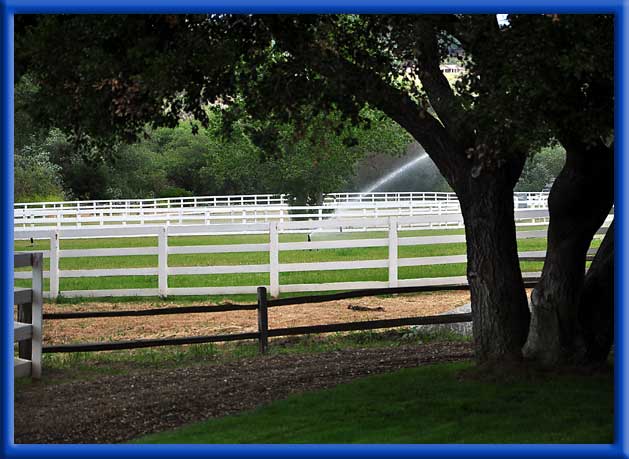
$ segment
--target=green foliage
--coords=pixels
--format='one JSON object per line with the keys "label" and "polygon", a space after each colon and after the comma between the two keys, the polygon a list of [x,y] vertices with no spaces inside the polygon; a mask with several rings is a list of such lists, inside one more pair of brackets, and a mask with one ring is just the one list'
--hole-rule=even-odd
{"label": "green foliage", "polygon": [[64,199],[64,192],[62,184],[61,168],[52,161],[52,153],[58,144],[63,142],[64,138],[58,130],[48,130],[34,126],[33,121],[26,108],[27,101],[37,98],[38,88],[29,77],[18,79],[15,86],[14,144],[15,148],[14,163],[14,201],[19,202],[32,202]]}
{"label": "green foliage", "polygon": [[30,202],[63,200],[64,196],[61,180],[61,168],[52,162],[50,156],[50,151],[61,138],[59,132],[53,130],[41,141],[33,134],[29,144],[27,139],[21,139],[19,148],[15,148],[14,165],[14,201],[19,202]]}
{"label": "green foliage", "polygon": [[369,125],[353,126],[344,126],[338,113],[334,113],[327,116],[319,115],[301,130],[290,124],[284,125],[279,134],[277,146],[278,150],[275,156],[266,160],[265,169],[271,178],[270,187],[277,192],[289,194],[292,198],[292,203],[296,205],[316,205],[321,203],[325,194],[345,189],[355,175],[357,163],[369,153],[378,152],[391,156],[401,154],[412,139],[399,126],[381,113],[370,110],[363,110],[365,118],[369,117]]}
{"label": "green foliage", "polygon": [[156,198],[167,198],[184,197],[188,197],[192,196],[192,193],[182,188],[176,187],[170,187],[163,188],[157,195]]}
{"label": "green foliage", "polygon": [[482,37],[483,45],[474,47],[466,65],[467,73],[457,86],[469,104],[487,103],[485,123],[491,135],[501,136],[508,125],[515,138],[510,140],[526,139],[533,144],[533,151],[553,138],[557,139],[567,148],[577,142],[588,144],[613,138],[614,94],[614,15],[576,14],[510,14],[506,25],[497,33],[490,33],[487,24],[472,17],[463,18],[462,40],[474,41],[474,37]]}
{"label": "green foliage", "polygon": [[[146,138],[133,144],[120,147],[112,161],[107,162],[110,171],[107,176],[110,189],[126,190],[125,197],[176,197],[180,196],[271,193],[292,195],[294,204],[306,205],[319,202],[324,194],[344,189],[354,175],[356,163],[367,153],[376,149],[390,155],[400,154],[410,139],[400,127],[378,112],[369,111],[367,115],[371,118],[371,127],[348,127],[337,133],[338,118],[318,116],[302,129],[290,124],[271,126],[245,118],[230,124],[230,135],[224,135],[223,113],[216,109],[208,110],[209,124],[207,128],[194,121],[181,123],[175,128],[146,129]],[[274,141],[257,144],[259,133],[274,130]],[[136,180],[129,174],[140,175]],[[348,145],[347,139],[352,139],[352,145]]]}
{"label": "green foliage", "polygon": [[21,78],[16,80],[14,88],[14,146],[17,151],[21,150],[26,146],[41,142],[44,140],[48,133],[48,129],[36,125],[29,111],[29,107],[34,105],[39,93],[39,89],[37,85],[29,75],[25,75]]}
{"label": "green foliage", "polygon": [[[91,16],[57,15],[16,18],[16,68],[19,76],[30,71],[46,102],[29,105],[35,119],[47,121],[80,139],[134,138],[147,125],[176,127],[182,118],[194,118],[207,127],[213,123],[207,105],[224,107],[227,125],[252,118],[263,124],[246,133],[256,146],[277,144],[286,125],[303,134],[321,119],[340,113],[332,128],[340,133],[346,125],[366,123],[365,105],[384,111],[422,144],[452,185],[456,169],[466,169],[473,160],[475,173],[485,167],[490,170],[546,144],[549,136],[558,138],[587,132],[588,138],[610,137],[613,117],[613,17],[600,15],[510,15],[508,27],[500,28],[494,15],[225,15],[151,15]],[[454,54],[465,61],[467,73],[454,92],[438,67]],[[178,180],[190,180],[190,187],[198,187],[200,178],[173,172]],[[317,200],[312,191],[304,191],[298,201]],[[234,179],[222,173],[226,190]],[[293,146],[287,150],[300,156],[301,150]],[[290,187],[300,188],[301,177]],[[560,126],[567,132],[551,133]]]}
{"label": "green foliage", "polygon": [[[354,175],[356,162],[375,149],[394,156],[402,151],[409,139],[403,130],[389,119],[370,110],[371,126],[348,128],[336,133],[337,120],[320,116],[303,130],[289,124],[278,127],[277,143],[262,145],[267,151],[255,145],[252,139],[261,124],[243,119],[231,126],[231,135],[223,136],[221,111],[209,111],[210,124],[207,129],[196,122],[183,122],[174,128],[146,128],[144,138],[130,145],[116,144],[106,151],[95,145],[89,152],[84,148],[77,151],[67,137],[55,129],[41,146],[34,138],[24,152],[39,148],[38,162],[44,161],[46,148],[52,169],[41,171],[55,180],[57,189],[45,193],[47,182],[39,177],[29,185],[25,180],[22,171],[29,171],[33,168],[24,155],[16,156],[18,201],[48,197],[55,200],[63,195],[62,184],[68,197],[83,199],[110,199],[265,193],[282,193],[291,195],[295,204],[314,204],[321,201],[323,194],[344,189]],[[20,125],[20,132],[32,132],[28,126]]]}
{"label": "green foliage", "polygon": [[566,153],[562,147],[558,146],[543,147],[541,150],[528,158],[523,170],[522,174],[515,188],[515,191],[530,192],[537,192],[542,191],[545,187],[553,182],[563,167]]}

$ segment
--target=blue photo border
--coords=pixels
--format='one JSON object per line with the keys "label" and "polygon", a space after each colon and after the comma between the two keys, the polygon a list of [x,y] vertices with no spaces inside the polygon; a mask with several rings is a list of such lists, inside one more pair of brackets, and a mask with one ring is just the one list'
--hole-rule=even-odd
{"label": "blue photo border", "polygon": [[[628,362],[629,322],[624,308],[628,303],[628,288],[623,282],[629,258],[624,238],[628,227],[625,197],[629,195],[629,166],[623,154],[629,151],[627,112],[629,105],[627,82],[629,71],[627,49],[629,42],[629,15],[626,0],[511,0],[506,6],[504,0],[412,0],[316,0],[305,3],[281,0],[0,0],[0,101],[0,230],[1,374],[0,413],[1,457],[14,458],[145,457],[156,458],[179,457],[256,457],[260,458],[315,457],[426,457],[445,458],[466,456],[472,458],[629,458],[628,390],[629,386]],[[615,443],[596,445],[195,445],[13,445],[13,129],[13,18],[14,14],[56,13],[112,14],[119,13],[200,13],[209,11],[239,13],[253,12],[260,13],[522,13],[611,13],[615,15],[615,86],[616,90],[615,147],[615,218],[616,222],[615,319]]]}

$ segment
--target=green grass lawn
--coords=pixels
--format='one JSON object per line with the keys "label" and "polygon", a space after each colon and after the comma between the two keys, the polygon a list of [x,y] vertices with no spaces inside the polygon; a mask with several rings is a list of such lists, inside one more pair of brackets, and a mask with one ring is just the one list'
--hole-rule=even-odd
{"label": "green grass lawn", "polygon": [[526,443],[613,443],[613,374],[581,375],[540,373],[522,374],[516,371],[493,380],[480,380],[470,377],[461,377],[461,371],[471,368],[471,362],[449,364],[435,364],[361,379],[329,389],[293,396],[258,409],[233,416],[213,419],[178,429],[137,439],[135,443]]}

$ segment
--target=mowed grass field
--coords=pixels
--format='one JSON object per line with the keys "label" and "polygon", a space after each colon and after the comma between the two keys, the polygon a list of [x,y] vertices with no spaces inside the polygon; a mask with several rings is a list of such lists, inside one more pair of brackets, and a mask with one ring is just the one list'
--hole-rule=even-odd
{"label": "mowed grass field", "polygon": [[[369,247],[361,248],[321,249],[280,251],[280,263],[296,263],[371,260],[386,260],[388,256],[388,247]],[[386,281],[389,271],[385,268],[372,269],[294,272],[280,273],[280,284],[320,283],[362,281]],[[213,254],[172,254],[168,256],[168,267],[269,264],[269,252],[234,252]],[[158,288],[157,276],[135,276],[131,275],[84,278],[60,278],[60,290],[85,290]],[[168,287],[213,287],[269,284],[269,273],[237,273],[233,274],[189,275],[169,276]],[[60,258],[59,270],[131,268],[158,267],[158,255]],[[120,238],[60,239],[60,249],[77,249],[143,247],[157,247],[157,237],[124,237]],[[269,235],[182,236],[169,237],[168,246],[222,245],[269,242]],[[463,263],[441,265],[400,267],[398,273],[400,279],[455,276],[465,275],[467,266]],[[466,248],[464,243],[400,246],[398,252],[398,258],[456,255],[465,254]],[[315,234],[312,240],[368,239],[387,238],[387,233],[383,231],[324,233]],[[447,235],[464,233],[463,229],[401,230],[398,237]],[[49,250],[49,240],[38,240],[33,244],[28,241],[15,241],[15,251]],[[545,250],[547,241],[543,238],[518,240],[519,251]],[[303,242],[307,240],[306,234],[280,234],[280,242]],[[522,262],[522,271],[539,271],[542,267],[542,262]],[[14,284],[19,287],[28,287],[31,281],[17,279]],[[523,230],[543,229],[545,227],[529,227]],[[49,260],[45,258],[45,270],[49,265]],[[48,290],[48,278],[44,287]],[[594,241],[593,247],[600,242]]]}

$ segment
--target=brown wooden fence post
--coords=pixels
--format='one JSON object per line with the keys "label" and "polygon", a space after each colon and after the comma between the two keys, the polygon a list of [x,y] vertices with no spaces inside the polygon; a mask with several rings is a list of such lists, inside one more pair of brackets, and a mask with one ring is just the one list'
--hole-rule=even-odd
{"label": "brown wooden fence post", "polygon": [[268,349],[268,318],[267,295],[267,291],[265,287],[258,287],[257,290],[258,306],[257,310],[258,314],[259,349],[260,354],[266,353]]}

